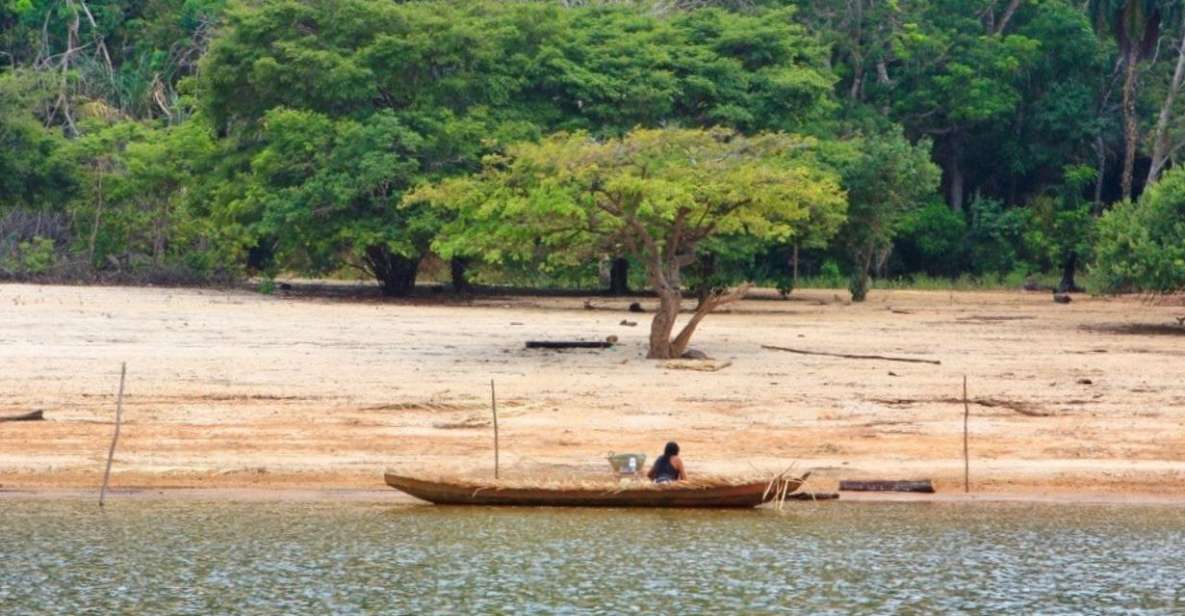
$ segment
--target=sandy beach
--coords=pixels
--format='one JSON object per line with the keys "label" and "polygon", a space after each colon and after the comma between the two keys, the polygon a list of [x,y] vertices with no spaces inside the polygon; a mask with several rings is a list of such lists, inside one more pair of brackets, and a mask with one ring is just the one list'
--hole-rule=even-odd
{"label": "sandy beach", "polygon": [[[832,490],[840,478],[932,478],[943,496],[963,491],[962,375],[969,377],[971,490],[982,496],[1138,501],[1185,498],[1185,331],[1173,318],[1185,314],[1182,302],[1077,296],[1071,305],[1055,305],[1045,292],[876,291],[865,304],[849,304],[843,292],[803,289],[780,301],[770,292],[706,319],[692,345],[714,358],[715,372],[684,369],[706,364],[644,360],[648,315],[627,312],[630,299],[513,297],[381,301],[184,289],[10,285],[0,285],[0,417],[43,408],[46,422],[0,422],[0,489],[10,494],[78,494],[99,486],[112,431],[121,361],[128,365],[125,419],[111,478],[115,489],[159,492],[179,488],[219,493],[368,494],[381,490],[385,468],[487,474],[493,466],[489,381],[497,383],[503,473],[509,476],[592,476],[605,474],[607,452],[658,453],[666,440],[679,440],[690,472],[731,474],[813,470],[809,490]],[[526,339],[603,339],[613,334],[621,342],[608,350],[540,351],[523,349]],[[886,355],[940,361],[939,365],[794,354],[762,348],[766,344],[819,352]]]}

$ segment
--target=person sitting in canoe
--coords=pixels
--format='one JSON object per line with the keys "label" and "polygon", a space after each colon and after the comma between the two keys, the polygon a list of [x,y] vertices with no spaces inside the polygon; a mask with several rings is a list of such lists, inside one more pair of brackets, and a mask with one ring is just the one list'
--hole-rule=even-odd
{"label": "person sitting in canoe", "polygon": [[683,464],[679,456],[679,445],[673,441],[666,444],[663,455],[656,459],[648,474],[648,478],[657,483],[666,483],[676,481],[685,481],[687,477]]}

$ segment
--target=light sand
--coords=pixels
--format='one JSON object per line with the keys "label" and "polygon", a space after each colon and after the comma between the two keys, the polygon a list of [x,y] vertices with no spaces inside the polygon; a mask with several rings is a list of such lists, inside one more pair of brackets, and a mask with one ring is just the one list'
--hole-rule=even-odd
{"label": "light sand", "polygon": [[[790,301],[748,300],[704,321],[693,345],[729,366],[717,372],[677,370],[644,358],[648,315],[626,313],[627,300],[568,298],[484,298],[468,303],[345,301],[195,290],[0,285],[0,416],[44,408],[48,421],[0,423],[0,489],[60,491],[98,486],[111,433],[120,361],[129,363],[125,420],[111,483],[120,488],[355,490],[381,487],[384,467],[486,473],[493,467],[488,380],[497,380],[503,471],[507,476],[603,474],[607,451],[657,453],[668,438],[680,441],[689,472],[746,473],[796,468],[816,470],[809,489],[830,490],[838,478],[934,478],[941,493],[962,491],[961,375],[969,375],[971,397],[992,405],[971,405],[972,489],[984,493],[1061,496],[1120,495],[1185,496],[1185,332],[1172,317],[1185,314],[1181,303],[1077,297],[1071,305],[1055,305],[1044,292],[875,292],[864,305],[847,305],[832,291],[796,291]],[[796,355],[761,349],[761,344],[937,359],[941,366]],[[526,351],[525,339],[601,338],[618,335],[620,346],[606,351]]]}

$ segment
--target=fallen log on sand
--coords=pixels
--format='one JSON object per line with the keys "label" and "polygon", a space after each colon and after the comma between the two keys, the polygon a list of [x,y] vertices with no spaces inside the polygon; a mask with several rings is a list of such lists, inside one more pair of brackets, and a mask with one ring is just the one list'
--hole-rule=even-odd
{"label": "fallen log on sand", "polygon": [[866,491],[899,492],[934,493],[934,488],[930,479],[924,480],[840,480],[839,485],[839,491]]}
{"label": "fallen log on sand", "polygon": [[661,365],[664,369],[687,370],[706,372],[716,372],[724,369],[732,365],[732,361],[718,362],[707,360],[670,360]]}
{"label": "fallen log on sand", "polygon": [[923,363],[937,365],[942,365],[939,360],[872,355],[849,354],[814,351],[768,345],[762,345],[762,349],[775,350],[806,355],[825,356],[852,359],[881,360],[914,363]]}
{"label": "fallen log on sand", "polygon": [[15,421],[41,421],[45,420],[43,410],[38,410],[27,413],[10,416],[0,416],[0,422]]}
{"label": "fallen log on sand", "polygon": [[526,341],[526,348],[531,349],[568,349],[591,348],[609,348],[613,346],[615,341]]}
{"label": "fallen log on sand", "polygon": [[834,492],[797,492],[786,496],[787,500],[807,501],[830,500],[834,500],[839,499],[839,494]]}

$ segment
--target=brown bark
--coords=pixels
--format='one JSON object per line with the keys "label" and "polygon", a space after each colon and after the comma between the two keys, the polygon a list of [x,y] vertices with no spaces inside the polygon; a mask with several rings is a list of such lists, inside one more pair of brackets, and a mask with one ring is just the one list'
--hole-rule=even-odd
{"label": "brown bark", "polygon": [[679,358],[687,351],[691,338],[702,319],[718,307],[741,299],[752,285],[746,284],[731,290],[710,293],[700,302],[692,316],[672,342],[670,348],[671,358]]}
{"label": "brown bark", "polygon": [[1135,105],[1135,96],[1139,51],[1136,45],[1132,44],[1127,51],[1125,61],[1125,75],[1123,87],[1123,103],[1125,149],[1121,180],[1122,194],[1122,199],[1127,200],[1132,197],[1133,189],[1134,159],[1138,142],[1138,129]]}
{"label": "brown bark", "polygon": [[1004,13],[998,22],[995,23],[993,33],[997,35],[1002,34],[1011,19],[1020,5],[1020,0],[1011,0]]}
{"label": "brown bark", "polygon": [[669,359],[674,357],[671,353],[671,336],[678,314],[681,302],[681,292],[676,288],[658,288],[660,303],[652,321],[649,342],[649,349],[647,357],[651,359]]}
{"label": "brown bark", "polygon": [[410,294],[413,289],[420,260],[419,257],[412,258],[393,253],[386,246],[372,246],[366,250],[366,263],[370,271],[380,283],[383,295],[388,296],[405,296]]}

